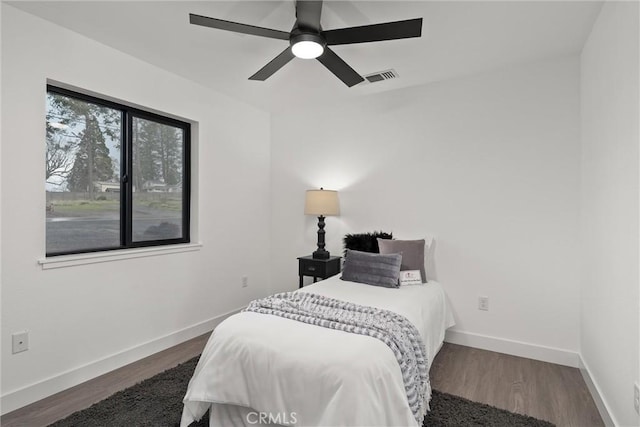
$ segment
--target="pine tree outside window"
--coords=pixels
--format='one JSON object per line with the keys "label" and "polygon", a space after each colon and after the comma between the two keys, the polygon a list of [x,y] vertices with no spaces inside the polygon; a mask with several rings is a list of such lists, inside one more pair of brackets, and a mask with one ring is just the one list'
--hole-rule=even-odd
{"label": "pine tree outside window", "polygon": [[47,91],[46,134],[46,252],[48,256],[189,242],[190,123],[49,85]]}

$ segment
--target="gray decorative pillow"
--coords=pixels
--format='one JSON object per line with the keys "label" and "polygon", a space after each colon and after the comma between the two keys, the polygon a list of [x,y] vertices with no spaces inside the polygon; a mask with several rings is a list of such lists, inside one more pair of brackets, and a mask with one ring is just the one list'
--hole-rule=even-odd
{"label": "gray decorative pillow", "polygon": [[369,253],[352,250],[347,250],[347,254],[343,268],[341,279],[376,286],[395,288],[399,288],[399,278],[402,255],[398,254],[379,254]]}
{"label": "gray decorative pillow", "polygon": [[427,283],[425,264],[425,257],[424,253],[425,249],[425,240],[398,240],[378,239],[379,250],[381,254],[393,254],[398,253],[402,254],[402,260],[401,271],[410,270],[418,270],[420,271],[423,283]]}

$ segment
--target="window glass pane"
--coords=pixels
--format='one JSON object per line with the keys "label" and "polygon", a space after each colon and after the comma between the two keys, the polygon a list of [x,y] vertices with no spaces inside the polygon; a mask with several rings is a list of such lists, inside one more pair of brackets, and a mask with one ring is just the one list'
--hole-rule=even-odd
{"label": "window glass pane", "polygon": [[145,119],[133,117],[132,147],[133,151],[132,165],[133,205],[132,238],[134,242],[183,238],[183,158],[184,132],[181,128]]}
{"label": "window glass pane", "polygon": [[120,247],[120,156],[122,143],[121,127],[122,115],[120,111],[58,94],[49,92],[47,96],[46,135],[46,248],[47,254],[116,247]]}

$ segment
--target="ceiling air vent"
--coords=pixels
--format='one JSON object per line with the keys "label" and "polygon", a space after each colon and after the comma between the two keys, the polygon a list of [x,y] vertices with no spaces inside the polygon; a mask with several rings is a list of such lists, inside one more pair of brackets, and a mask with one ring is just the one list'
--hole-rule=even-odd
{"label": "ceiling air vent", "polygon": [[395,70],[392,69],[384,71],[375,73],[367,75],[364,76],[369,83],[373,83],[386,80],[393,79],[399,77],[399,76]]}

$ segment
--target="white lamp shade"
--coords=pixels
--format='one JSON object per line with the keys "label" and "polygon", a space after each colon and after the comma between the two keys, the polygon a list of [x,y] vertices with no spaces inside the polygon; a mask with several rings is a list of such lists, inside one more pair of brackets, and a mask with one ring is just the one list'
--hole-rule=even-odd
{"label": "white lamp shade", "polygon": [[338,192],[333,190],[327,190],[322,189],[318,190],[306,190],[305,207],[304,215],[327,216],[336,216],[340,214],[339,205]]}

